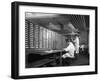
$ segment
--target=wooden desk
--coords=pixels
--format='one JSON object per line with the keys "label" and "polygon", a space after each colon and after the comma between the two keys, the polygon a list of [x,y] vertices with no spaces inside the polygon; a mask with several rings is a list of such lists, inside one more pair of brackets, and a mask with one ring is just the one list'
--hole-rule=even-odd
{"label": "wooden desk", "polygon": [[44,55],[53,54],[58,52],[62,52],[62,50],[48,50],[50,51],[42,50],[34,50],[28,49],[27,52],[29,52],[25,54],[31,54],[29,53],[33,54],[31,53],[35,54]]}
{"label": "wooden desk", "polygon": [[[56,60],[56,59],[59,59],[60,63],[59,65],[62,65],[62,57],[61,56],[62,56],[62,50],[50,50],[50,51],[36,51],[36,50],[34,51],[34,50],[29,51],[28,54],[36,54],[37,55],[37,54],[42,56],[48,56],[48,55],[54,56],[52,58]],[[37,63],[39,63],[39,61],[37,63],[33,63],[33,64],[36,64],[36,66],[40,66],[49,62],[54,61],[54,60],[51,60],[51,58],[50,58],[50,61],[49,60],[47,62],[44,62],[44,61],[47,61],[45,60],[43,61],[44,63],[37,65]],[[59,55],[58,54],[59,54]],[[58,55],[58,56],[57,55]],[[59,56],[59,57],[58,57]],[[47,58],[48,59],[48,58]]]}

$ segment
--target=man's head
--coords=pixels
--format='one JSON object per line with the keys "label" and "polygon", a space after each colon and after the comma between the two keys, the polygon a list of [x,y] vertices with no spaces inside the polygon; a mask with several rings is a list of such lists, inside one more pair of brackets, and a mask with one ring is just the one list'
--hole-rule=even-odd
{"label": "man's head", "polygon": [[65,39],[66,42],[69,42],[69,39]]}
{"label": "man's head", "polygon": [[79,34],[75,34],[75,37],[79,37]]}
{"label": "man's head", "polygon": [[68,46],[71,41],[71,39],[65,39],[67,44]]}

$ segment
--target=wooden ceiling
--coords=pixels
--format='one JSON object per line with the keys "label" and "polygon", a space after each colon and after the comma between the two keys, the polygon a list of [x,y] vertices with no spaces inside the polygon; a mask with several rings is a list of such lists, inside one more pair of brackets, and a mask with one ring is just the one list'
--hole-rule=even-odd
{"label": "wooden ceiling", "polygon": [[41,16],[42,15],[37,14],[39,15],[34,17],[34,13],[31,18],[31,15],[30,17],[26,17],[26,21],[27,20],[33,23],[33,24],[37,24],[42,25],[42,26],[54,31],[55,31],[61,34],[67,34],[72,32],[85,31],[89,30],[89,16],[85,15],[70,15],[66,14],[68,15],[62,14],[55,14],[49,15],[51,14],[47,15],[46,14]]}

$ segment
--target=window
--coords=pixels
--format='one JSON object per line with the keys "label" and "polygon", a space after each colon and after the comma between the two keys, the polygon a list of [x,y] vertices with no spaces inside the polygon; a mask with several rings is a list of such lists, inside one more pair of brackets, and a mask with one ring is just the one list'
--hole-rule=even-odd
{"label": "window", "polygon": [[56,32],[50,30],[42,26],[37,24],[33,24],[33,23],[27,20],[25,22],[25,48],[42,48],[55,49],[59,49],[63,47],[64,47],[65,43],[64,45],[64,40],[65,40],[64,36],[61,35]]}

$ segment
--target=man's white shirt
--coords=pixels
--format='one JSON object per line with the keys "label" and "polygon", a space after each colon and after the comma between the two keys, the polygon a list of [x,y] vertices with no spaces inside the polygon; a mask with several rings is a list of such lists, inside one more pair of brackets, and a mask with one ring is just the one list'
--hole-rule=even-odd
{"label": "man's white shirt", "polygon": [[77,36],[76,39],[74,41],[75,45],[76,53],[79,53],[79,38]]}
{"label": "man's white shirt", "polygon": [[67,57],[74,58],[75,47],[74,46],[72,42],[70,42],[67,48],[65,48],[63,49],[67,52],[68,50],[68,53],[66,53],[61,57],[66,58]]}

